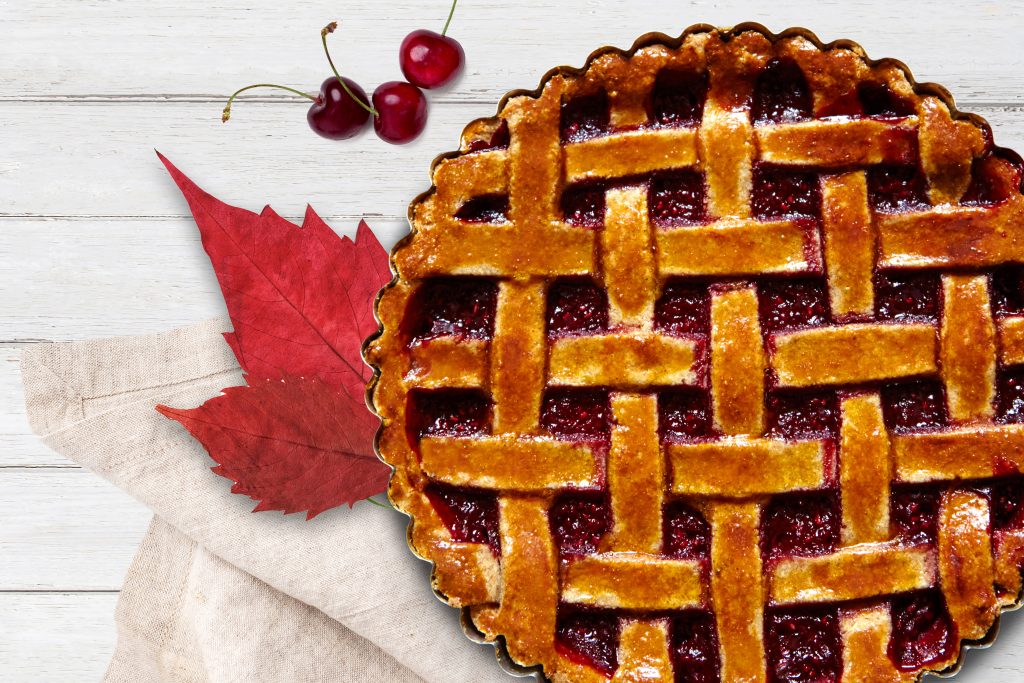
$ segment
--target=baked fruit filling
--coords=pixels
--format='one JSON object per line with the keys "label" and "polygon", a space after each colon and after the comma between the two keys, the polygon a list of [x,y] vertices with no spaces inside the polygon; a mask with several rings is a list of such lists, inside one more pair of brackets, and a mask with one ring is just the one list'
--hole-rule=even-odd
{"label": "baked fruit filling", "polygon": [[580,142],[607,133],[609,129],[609,105],[607,95],[603,90],[591,95],[574,98],[564,103],[561,112],[561,139],[563,143]]}
{"label": "baked fruit filling", "polygon": [[611,512],[606,500],[599,495],[565,494],[554,502],[549,513],[552,534],[561,557],[565,558],[596,553],[601,539],[611,526]]}
{"label": "baked fruit filling", "polygon": [[426,494],[451,534],[454,541],[485,544],[496,554],[500,554],[497,503],[496,496],[490,492],[439,485],[433,485],[426,490]]}
{"label": "baked fruit filling", "polygon": [[769,560],[781,557],[822,555],[835,552],[839,544],[841,519],[837,497],[829,494],[815,493],[811,494],[792,494],[774,497],[762,512],[760,523],[761,552],[763,557]]}
{"label": "baked fruit filling", "polygon": [[681,559],[708,560],[710,551],[710,528],[705,518],[695,509],[683,502],[675,502],[666,506],[663,517],[664,529],[664,551],[667,556]]}
{"label": "baked fruit filling", "polygon": [[555,337],[594,333],[608,329],[608,305],[606,293],[592,282],[580,281],[562,281],[554,284],[549,291],[547,301],[547,333],[549,337]]}
{"label": "baked fruit filling", "polygon": [[489,640],[502,636],[514,662],[541,665],[554,683],[634,680],[807,682],[906,681],[956,665],[963,641],[984,641],[1001,608],[1018,602],[1024,556],[1024,254],[1014,233],[1024,216],[1019,157],[993,146],[990,131],[960,117],[934,95],[918,93],[897,67],[872,65],[843,47],[825,51],[803,39],[710,33],[693,39],[700,49],[656,47],[597,59],[594,72],[556,76],[543,91],[509,100],[498,119],[468,128],[462,152],[435,169],[436,190],[414,205],[414,237],[395,251],[399,283],[381,297],[382,337],[367,355],[382,369],[374,400],[386,423],[380,452],[396,468],[391,497],[415,518],[412,545],[436,564],[435,583]]}
{"label": "baked fruit filling", "polygon": [[708,612],[693,610],[674,617],[671,623],[671,655],[677,683],[714,683],[720,680],[720,673],[718,640],[713,616]]}
{"label": "baked fruit filling", "polygon": [[432,280],[423,284],[417,292],[416,299],[410,306],[410,314],[406,320],[407,336],[411,343],[423,343],[439,337],[449,337],[484,340],[493,337],[497,284],[491,281],[447,278]]}
{"label": "baked fruit filling", "polygon": [[469,200],[459,208],[455,216],[460,220],[473,223],[500,224],[507,222],[509,204],[508,195],[492,194],[490,195],[482,195]]}
{"label": "baked fruit filling", "polygon": [[708,87],[707,74],[689,70],[667,68],[660,71],[656,77],[651,97],[651,120],[653,125],[695,127],[699,124],[702,118]]}
{"label": "baked fruit filling", "polygon": [[755,125],[762,124],[796,123],[812,118],[812,101],[807,82],[800,67],[790,59],[776,59],[770,60],[756,81],[751,109],[751,118]]}
{"label": "baked fruit filling", "polygon": [[650,220],[653,225],[662,227],[692,225],[702,224],[706,221],[705,187],[703,175],[690,171],[662,174],[650,180],[648,201]]}
{"label": "baked fruit filling", "polygon": [[572,660],[595,669],[610,678],[618,668],[617,651],[620,628],[619,620],[615,615],[560,607],[557,621],[555,646],[563,655]]}
{"label": "baked fruit filling", "polygon": [[[841,681],[842,653],[837,606],[809,610],[770,609],[764,618],[771,681]],[[759,537],[762,560],[832,554],[840,547],[842,514],[837,490],[773,496],[761,511]],[[887,654],[899,669],[911,671],[952,656],[958,643],[940,591],[922,591],[892,596],[892,625]],[[417,341],[445,335],[467,338],[487,338],[493,325],[495,293],[490,284],[452,280],[424,285],[424,303],[431,315],[418,323]],[[838,391],[785,391],[768,389],[764,404],[767,435],[785,441],[822,440],[836,450],[842,421]],[[825,282],[806,278],[779,278],[758,282],[759,322],[764,333],[833,325]],[[602,491],[583,491],[556,496],[547,515],[562,563],[600,552],[602,539],[613,525],[613,513]],[[607,450],[612,426],[609,390],[551,389],[541,404],[541,425],[553,438],[594,444]],[[589,611],[565,603],[558,609],[557,648],[567,657],[611,677],[616,670],[620,625],[615,612]],[[430,435],[466,436],[490,433],[490,403],[482,393],[447,390],[411,394],[410,423],[416,425],[414,440]],[[455,541],[486,544],[500,558],[497,500],[493,492],[431,484],[426,493]],[[894,434],[940,431],[949,427],[943,383],[923,379],[885,384],[880,391],[885,427]],[[552,283],[547,296],[547,333],[549,337],[602,334],[609,330],[607,293],[593,282],[568,280]],[[875,283],[876,319],[898,323],[936,321],[941,307],[939,278],[935,274],[895,271],[878,274]],[[719,681],[718,644],[712,613],[687,611],[672,617],[672,656],[678,681]],[[931,485],[902,485],[892,490],[889,514],[893,538],[905,545],[936,549],[942,487]],[[708,391],[667,387],[657,391],[659,434],[663,442],[697,442],[716,438]],[[710,327],[709,285],[678,280],[667,283],[655,305],[654,326],[666,334],[688,337],[707,337]],[[697,509],[681,500],[666,504],[663,516],[663,553],[668,558],[709,561],[712,529]],[[1018,479],[979,489],[991,502],[994,528],[1024,530],[1024,483]],[[1001,371],[997,412],[1004,422],[1024,422],[1024,371]],[[1019,274],[1003,272],[1001,286],[1010,291],[999,300],[1002,310],[1020,310],[1012,299],[1020,290],[1005,284]]]}
{"label": "baked fruit filling", "polygon": [[892,636],[888,648],[889,655],[900,669],[912,671],[949,656],[949,652],[957,646],[954,628],[942,597],[936,591],[929,590],[895,597],[891,603],[892,619]]}
{"label": "baked fruit filling", "polygon": [[766,640],[769,645],[767,654],[769,670],[769,679],[772,683],[781,682],[831,683],[840,680],[842,669],[841,642],[838,613],[838,609],[834,607],[819,607],[807,609],[793,610],[782,609],[770,611],[766,619]]}

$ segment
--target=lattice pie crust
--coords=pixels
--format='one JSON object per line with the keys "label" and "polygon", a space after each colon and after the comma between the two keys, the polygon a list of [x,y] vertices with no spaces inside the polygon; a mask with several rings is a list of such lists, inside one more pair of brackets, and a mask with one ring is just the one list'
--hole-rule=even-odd
{"label": "lattice pie crust", "polygon": [[994,144],[984,121],[957,113],[944,90],[915,84],[901,64],[870,61],[850,42],[824,46],[803,30],[774,36],[757,26],[725,30],[693,28],[680,38],[646,37],[629,52],[603,50],[581,71],[557,69],[536,92],[509,94],[496,117],[472,123],[463,134],[461,149],[434,164],[434,187],[411,206],[412,233],[392,252],[396,278],[378,298],[382,333],[367,345],[367,358],[379,371],[371,398],[384,423],[378,452],[395,470],[389,491],[394,505],[411,516],[410,546],[435,565],[434,587],[490,641],[501,637],[512,663],[540,667],[553,681],[907,681],[957,664],[962,642],[986,640],[1001,609],[1018,601],[1024,550],[1024,251],[1020,161]]}

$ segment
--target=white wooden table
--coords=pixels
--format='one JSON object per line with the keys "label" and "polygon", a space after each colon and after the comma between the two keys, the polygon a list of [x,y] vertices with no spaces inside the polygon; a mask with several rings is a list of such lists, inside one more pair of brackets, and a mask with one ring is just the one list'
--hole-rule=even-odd
{"label": "white wooden table", "polygon": [[[24,417],[18,372],[18,350],[32,343],[159,331],[222,314],[224,307],[186,206],[151,151],[157,147],[207,189],[228,201],[256,210],[269,201],[285,216],[299,217],[308,201],[339,230],[351,231],[363,215],[389,244],[401,233],[406,203],[428,185],[427,166],[436,153],[453,148],[464,122],[493,112],[498,98],[510,88],[534,87],[548,67],[581,64],[591,49],[607,44],[626,46],[646,31],[676,34],[692,23],[732,24],[753,19],[775,30],[804,25],[826,40],[847,37],[859,41],[872,56],[895,56],[910,65],[919,79],[944,83],[963,109],[989,118],[998,143],[1024,151],[1024,3],[983,0],[969,4],[883,0],[808,0],[656,2],[595,0],[463,1],[451,29],[468,54],[467,75],[451,90],[431,95],[431,116],[423,138],[408,147],[387,146],[370,133],[347,144],[321,140],[305,127],[305,100],[268,93],[239,103],[229,126],[218,121],[225,94],[244,84],[271,81],[314,91],[328,73],[319,44],[319,29],[331,19],[342,21],[333,43],[338,64],[368,89],[399,76],[396,52],[403,35],[416,27],[441,28],[448,0],[369,2],[244,0],[0,0],[0,679],[7,681],[89,681],[101,676],[114,644],[113,609],[124,573],[149,518],[147,510],[113,487],[48,450],[31,435]],[[964,681],[1024,681],[1024,619],[1010,616],[995,649],[969,655]]]}

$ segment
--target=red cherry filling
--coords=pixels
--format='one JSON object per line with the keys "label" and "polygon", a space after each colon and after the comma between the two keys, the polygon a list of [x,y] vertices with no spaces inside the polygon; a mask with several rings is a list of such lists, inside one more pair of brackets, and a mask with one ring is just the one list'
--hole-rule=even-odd
{"label": "red cherry filling", "polygon": [[821,198],[819,178],[817,174],[769,164],[757,164],[753,171],[752,209],[755,217],[760,220],[776,220],[802,218],[817,218],[820,214]]}
{"label": "red cherry filling", "polygon": [[787,59],[773,59],[759,76],[755,87],[751,115],[754,124],[769,124],[790,123],[807,120],[812,117],[812,99],[803,73],[797,63]]}
{"label": "red cherry filling", "polygon": [[681,390],[663,392],[658,396],[659,419],[659,433],[662,440],[669,441],[685,441],[708,436],[711,432],[711,413],[709,397],[706,392]]}
{"label": "red cherry filling", "polygon": [[898,273],[877,273],[875,280],[875,308],[878,319],[897,321],[925,320],[932,321],[937,320],[939,314],[940,288],[940,280],[938,274],[924,273]]}
{"label": "red cherry filling", "polygon": [[577,663],[592,667],[609,677],[613,675],[618,665],[617,655],[620,627],[618,618],[611,614],[585,611],[560,606],[556,626],[556,635],[555,646],[560,654]]}
{"label": "red cherry filling", "polygon": [[549,518],[552,534],[558,546],[561,558],[596,553],[600,540],[610,527],[611,521],[611,510],[604,498],[583,494],[568,494],[560,497],[550,509]]}
{"label": "red cherry filling", "polygon": [[990,496],[992,508],[991,517],[991,524],[994,529],[1019,528],[1024,527],[1024,479],[1014,477],[1012,478],[998,481],[992,485]]}
{"label": "red cherry filling", "polygon": [[605,196],[606,189],[603,184],[591,184],[572,185],[564,189],[561,198],[561,208],[565,222],[577,226],[591,228],[601,227],[604,223],[606,201]]}
{"label": "red cherry filling", "polygon": [[587,441],[606,441],[610,439],[611,427],[609,393],[605,390],[567,388],[550,389],[545,393],[541,410],[541,426],[557,437],[568,440]]}
{"label": "red cherry filling", "polygon": [[1010,265],[994,270],[992,278],[992,290],[993,306],[996,313],[1010,315],[1024,313],[1024,268],[1014,265]]}
{"label": "red cherry filling", "polygon": [[570,281],[556,282],[548,291],[547,306],[547,335],[554,337],[593,333],[608,329],[608,304],[606,291],[591,283]]}
{"label": "red cherry filling", "polygon": [[654,321],[655,328],[671,335],[709,334],[710,326],[710,297],[707,286],[678,283],[669,283],[665,287],[661,295],[655,304]]}
{"label": "red cherry filling", "polygon": [[766,401],[769,434],[786,440],[836,438],[839,430],[839,403],[835,393],[794,394],[782,393],[771,393]]}
{"label": "red cherry filling", "polygon": [[761,326],[765,332],[773,332],[790,328],[822,325],[829,321],[829,299],[824,285],[818,281],[781,279],[766,281],[759,286],[759,302]]}
{"label": "red cherry filling", "polygon": [[487,396],[476,390],[441,390],[411,392],[408,399],[410,404],[406,412],[408,429],[411,435],[417,439],[426,436],[468,436],[488,433],[490,429],[490,417],[491,403]]}
{"label": "red cherry filling", "polygon": [[1003,369],[997,373],[997,418],[1000,423],[1024,423],[1024,367],[1016,367],[1009,369]]}
{"label": "red cherry filling", "polygon": [[672,620],[671,631],[671,652],[675,674],[675,683],[718,683],[720,675],[719,646],[714,618],[710,613],[698,611],[688,611]]}
{"label": "red cherry filling", "polygon": [[879,166],[869,169],[867,179],[869,200],[875,211],[890,213],[897,213],[921,210],[929,206],[927,190],[927,182],[924,176],[916,166]]}
{"label": "red cherry filling", "polygon": [[708,88],[707,74],[674,69],[663,69],[657,76],[652,95],[652,119],[656,124],[668,126],[696,126],[703,116],[703,110]]}
{"label": "red cherry filling", "polygon": [[896,383],[885,386],[882,390],[881,397],[884,417],[887,428],[892,432],[901,433],[938,430],[945,426],[947,422],[945,395],[943,385],[934,381],[922,380],[913,382]]}
{"label": "red cherry filling", "polygon": [[457,210],[455,217],[460,220],[468,222],[498,224],[507,222],[509,207],[509,199],[507,195],[497,194],[489,194],[470,199]]}
{"label": "red cherry filling", "polygon": [[467,152],[475,152],[493,149],[507,148],[510,143],[510,134],[508,124],[506,120],[502,119],[497,128],[493,131],[489,139],[478,139],[474,140],[468,145]]}
{"label": "red cherry filling", "polygon": [[956,644],[954,628],[941,595],[934,589],[895,597],[891,603],[892,631],[889,646],[889,656],[898,668],[909,671],[917,670],[930,663],[946,659],[951,655]]}
{"label": "red cherry filling", "polygon": [[460,542],[487,544],[496,554],[500,554],[500,542],[498,518],[497,499],[495,493],[452,487],[432,483],[426,490],[426,494],[455,541]]}
{"label": "red cherry filling", "polygon": [[934,544],[937,539],[937,524],[939,509],[939,492],[931,488],[910,487],[894,489],[890,501],[890,520],[895,536],[904,542],[910,544]]}
{"label": "red cherry filling", "polygon": [[651,223],[660,227],[684,225],[693,225],[706,222],[705,195],[704,179],[702,174],[694,172],[681,172],[656,176],[650,184],[648,204]]}
{"label": "red cherry filling", "polygon": [[771,610],[766,617],[766,652],[768,660],[769,680],[773,683],[826,683],[839,681],[842,673],[841,640],[837,608],[826,608],[795,610]]}
{"label": "red cherry filling", "polygon": [[900,118],[916,114],[913,104],[894,93],[886,83],[877,83],[863,82],[858,86],[857,93],[864,114],[868,116],[887,118]]}
{"label": "red cherry filling", "polygon": [[598,136],[608,131],[610,118],[608,99],[605,91],[591,95],[578,97],[563,103],[561,111],[561,143],[569,143],[578,142]]}
{"label": "red cherry filling", "polygon": [[709,524],[699,512],[684,503],[676,502],[666,506],[663,519],[664,531],[664,551],[667,556],[680,559],[704,559],[709,557],[711,532]]}
{"label": "red cherry filling", "polygon": [[763,556],[770,558],[789,556],[811,556],[834,552],[839,542],[841,516],[837,496],[827,493],[782,495],[774,497],[764,510],[761,519],[761,542]]}
{"label": "red cherry filling", "polygon": [[443,336],[453,336],[464,339],[490,339],[493,335],[497,293],[497,285],[491,281],[469,278],[447,278],[428,281],[422,285],[410,302],[407,315],[410,337],[415,340],[427,340]]}

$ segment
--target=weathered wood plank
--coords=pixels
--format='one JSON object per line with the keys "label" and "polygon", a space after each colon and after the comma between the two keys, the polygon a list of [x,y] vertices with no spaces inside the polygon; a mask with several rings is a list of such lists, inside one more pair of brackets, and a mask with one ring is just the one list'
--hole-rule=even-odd
{"label": "weathered wood plank", "polygon": [[[199,231],[190,218],[166,220],[137,219],[80,221],[68,220],[7,220],[0,223],[0,283],[6,283],[0,303],[0,342],[43,340],[67,340],[165,331],[178,326],[224,315],[226,310],[209,261],[200,244]],[[403,220],[370,219],[369,223],[387,248],[409,229]],[[359,219],[343,218],[328,220],[339,233],[353,236]]]}
{"label": "weathered wood plank", "polygon": [[117,590],[152,517],[148,509],[98,476],[83,469],[46,469],[0,468],[0,515],[0,590]]}
{"label": "weathered wood plank", "polygon": [[152,150],[159,149],[206,190],[228,202],[257,210],[269,203],[282,215],[301,216],[308,202],[323,216],[405,216],[409,201],[430,187],[429,164],[437,154],[457,147],[460,131],[472,119],[494,113],[494,105],[474,104],[436,107],[423,136],[404,147],[385,144],[370,131],[342,144],[315,136],[307,127],[304,108],[258,103],[238,110],[236,119],[225,125],[219,121],[220,107],[214,103],[109,103],[44,106],[34,103],[4,102],[0,104],[4,148],[0,169],[0,216],[107,216],[126,217],[187,215],[187,206]]}
{"label": "weathered wood plank", "polygon": [[[226,126],[218,122],[219,108],[214,103],[109,103],[43,106],[33,103],[4,102],[0,104],[0,121],[4,121],[4,155],[0,163],[0,217],[39,216],[63,217],[100,216],[126,217],[187,215],[187,207],[152,151],[157,147],[206,190],[228,202],[258,210],[269,202],[282,215],[301,216],[308,201],[323,216],[405,217],[410,200],[429,187],[429,163],[439,153],[456,148],[460,132],[471,119],[492,114],[494,105],[477,103],[435,107],[423,136],[407,146],[385,145],[370,132],[343,144],[317,137],[308,130],[302,110],[274,104],[251,104]],[[1024,149],[1024,107],[975,107],[976,112],[990,119],[998,145]]]}
{"label": "weathered wood plank", "polygon": [[0,634],[0,668],[7,683],[37,683],[41,681],[99,681],[108,665],[116,640],[113,616],[118,594],[114,592],[84,593],[67,592],[55,593],[34,593],[0,592]]}
{"label": "weathered wood plank", "polygon": [[[41,0],[28,3],[9,2],[3,6],[5,38],[0,44],[0,91],[6,99],[109,95],[156,97],[168,95],[225,95],[245,84],[270,81],[314,90],[328,73],[319,42],[318,29],[334,18],[343,25],[332,44],[339,64],[369,90],[382,81],[398,78],[397,49],[403,35],[416,28],[441,29],[448,1],[397,0],[389,3],[344,3],[322,0],[293,3],[187,0],[171,3]],[[774,30],[806,25],[826,41],[844,37],[859,41],[873,57],[895,57],[907,63],[921,79],[945,83],[961,101],[1020,103],[1023,59],[1017,44],[1023,18],[1014,2],[947,3],[819,0],[781,0],[777,2],[695,0],[685,3],[597,0],[566,2],[543,0],[527,4],[508,2],[463,2],[452,24],[451,34],[464,44],[468,56],[466,77],[435,100],[493,102],[511,88],[533,88],[546,69],[563,64],[579,66],[591,50],[604,45],[629,46],[638,35],[657,30],[674,36],[691,23],[725,25],[758,20]]]}

